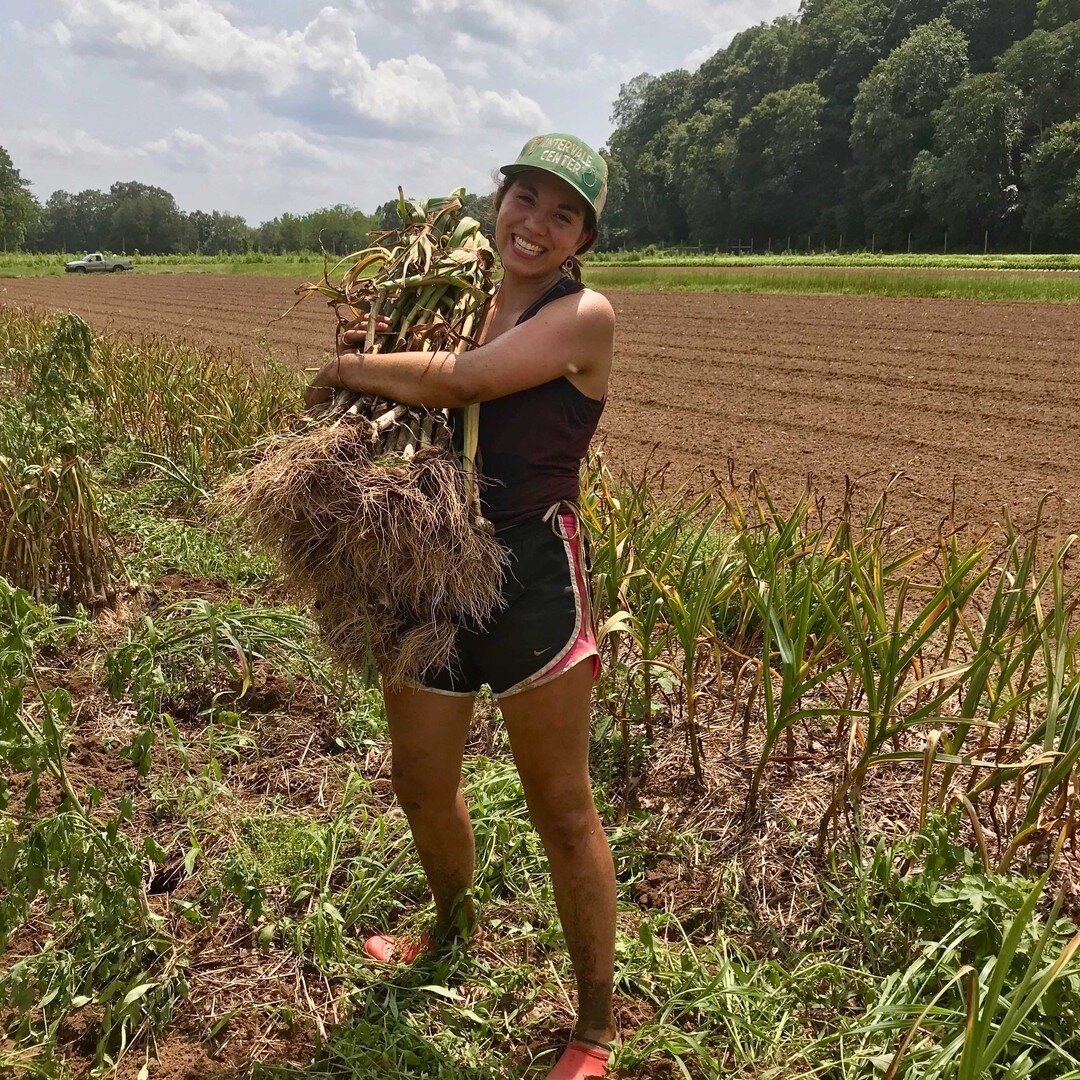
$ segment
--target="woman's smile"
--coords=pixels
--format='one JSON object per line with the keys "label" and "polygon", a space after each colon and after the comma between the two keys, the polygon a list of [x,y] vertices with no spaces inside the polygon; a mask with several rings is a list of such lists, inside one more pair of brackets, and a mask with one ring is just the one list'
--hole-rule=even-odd
{"label": "woman's smile", "polygon": [[517,233],[512,233],[512,242],[516,252],[526,258],[538,258],[547,251],[544,247],[534,244],[526,240]]}

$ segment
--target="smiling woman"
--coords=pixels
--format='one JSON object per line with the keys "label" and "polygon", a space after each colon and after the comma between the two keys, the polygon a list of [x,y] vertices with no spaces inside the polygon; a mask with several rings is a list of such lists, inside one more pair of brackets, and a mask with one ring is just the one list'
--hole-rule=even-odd
{"label": "smiling woman", "polygon": [[[495,195],[495,207],[498,216],[509,191],[516,186],[518,199],[523,201],[525,192],[534,202],[540,198],[539,186],[552,183],[546,176],[559,178],[577,194],[559,200],[559,191],[555,191],[558,226],[570,231],[577,227],[574,253],[564,265],[564,271],[580,281],[579,256],[592,247],[597,235],[597,222],[607,198],[607,163],[578,140],[568,136],[550,135],[535,138],[526,145],[515,164],[503,168],[504,179]],[[512,235],[509,244],[512,253],[527,258],[539,258],[544,252],[518,235]],[[589,236],[585,242],[579,242],[583,223]],[[500,254],[505,246],[497,236]]]}
{"label": "smiling woman", "polygon": [[594,242],[607,191],[606,162],[573,135],[553,134],[532,138],[504,173],[496,198],[496,242],[504,272],[477,341],[469,352],[364,354],[365,330],[342,333],[337,356],[315,378],[306,399],[313,404],[340,386],[414,405],[459,407],[479,403],[478,462],[485,482],[480,503],[510,561],[499,612],[484,625],[460,625],[452,663],[406,686],[383,684],[393,750],[393,786],[408,819],[436,906],[435,932],[412,942],[377,934],[364,947],[375,960],[408,962],[476,922],[471,893],[475,855],[469,815],[460,791],[461,765],[476,694],[486,683],[502,711],[531,815],[548,855],[555,898],[578,984],[579,1012],[575,1035],[548,1080],[574,1080],[605,1076],[613,1031],[612,1006],[616,885],[611,854],[593,799],[588,767],[592,688],[599,666],[579,516],[579,469],[605,404],[613,351],[614,317],[607,299],[581,285],[577,256]]}

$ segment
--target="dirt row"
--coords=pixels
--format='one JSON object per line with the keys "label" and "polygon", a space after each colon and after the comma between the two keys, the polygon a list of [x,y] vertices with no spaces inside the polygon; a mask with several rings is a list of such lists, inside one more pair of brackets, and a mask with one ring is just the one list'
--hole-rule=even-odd
{"label": "dirt row", "polygon": [[[1005,505],[1020,524],[1031,520],[1044,493],[1054,492],[1048,505],[1052,529],[1080,531],[1080,307],[1073,305],[854,297],[612,291],[619,329],[610,401],[600,432],[609,459],[622,468],[668,465],[671,480],[708,484],[710,471],[743,479],[755,472],[781,499],[792,499],[812,474],[816,488],[836,506],[849,478],[857,481],[865,502],[893,480],[891,506],[916,532],[928,536],[955,508],[956,522],[978,532],[1000,520]],[[0,280],[0,302],[74,310],[98,328],[185,340],[237,354],[260,355],[268,350],[295,367],[315,367],[332,343],[333,319],[320,303],[308,301],[283,321],[272,321],[292,304],[292,279],[199,274],[127,276]]]}

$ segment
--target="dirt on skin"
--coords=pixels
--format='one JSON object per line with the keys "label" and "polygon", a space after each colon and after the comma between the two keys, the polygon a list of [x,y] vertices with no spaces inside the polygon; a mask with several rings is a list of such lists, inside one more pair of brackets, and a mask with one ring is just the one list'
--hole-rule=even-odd
{"label": "dirt on skin", "polygon": [[[863,505],[895,479],[890,497],[893,514],[926,538],[949,516],[976,534],[1000,521],[1006,505],[1017,524],[1030,523],[1044,494],[1052,492],[1046,513],[1052,531],[1080,530],[1080,455],[1076,451],[1080,406],[1080,305],[861,297],[611,291],[619,330],[610,399],[599,433],[609,459],[616,467],[670,466],[670,480],[709,484],[711,471],[744,479],[754,471],[784,503],[802,491],[808,474],[834,507],[843,499],[846,477],[857,481]],[[126,275],[0,280],[0,303],[74,310],[97,328],[182,339],[226,352],[262,355],[267,347],[293,368],[316,368],[333,345],[333,315],[320,301],[308,300],[284,321],[272,321],[293,303],[293,279],[202,274]]]}

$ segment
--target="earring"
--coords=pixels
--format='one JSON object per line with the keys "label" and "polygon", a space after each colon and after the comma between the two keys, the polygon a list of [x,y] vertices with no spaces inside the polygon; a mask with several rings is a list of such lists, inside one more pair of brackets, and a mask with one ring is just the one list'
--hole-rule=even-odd
{"label": "earring", "polygon": [[576,268],[576,260],[571,255],[562,265],[562,271],[568,275],[572,275]]}

